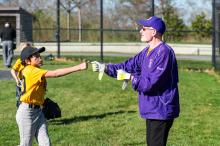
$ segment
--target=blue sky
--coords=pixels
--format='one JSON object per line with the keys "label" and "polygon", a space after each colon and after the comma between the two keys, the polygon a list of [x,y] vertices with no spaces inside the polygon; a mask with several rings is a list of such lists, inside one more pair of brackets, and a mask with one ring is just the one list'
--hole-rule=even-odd
{"label": "blue sky", "polygon": [[189,22],[191,18],[196,16],[197,15],[202,13],[200,12],[203,12],[208,16],[206,17],[211,18],[212,14],[212,0],[173,0],[174,4],[178,9],[180,12],[180,16],[182,16],[182,17],[187,24],[188,20]]}
{"label": "blue sky", "polygon": [[[208,16],[206,17],[211,19],[212,13],[212,0],[172,0],[172,4],[176,7],[177,7],[179,14],[179,15],[184,21],[186,25],[190,24],[190,21],[197,15],[202,13],[200,12],[203,12]],[[112,2],[107,0],[102,0],[109,3],[108,4],[109,6],[112,5]],[[158,2],[161,0],[155,0],[155,4],[158,5]]]}

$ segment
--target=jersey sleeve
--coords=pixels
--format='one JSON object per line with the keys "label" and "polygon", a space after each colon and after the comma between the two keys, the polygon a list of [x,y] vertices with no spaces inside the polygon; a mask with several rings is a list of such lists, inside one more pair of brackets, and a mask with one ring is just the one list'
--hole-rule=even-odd
{"label": "jersey sleeve", "polygon": [[43,80],[45,73],[46,75],[47,70],[44,70],[39,68],[35,68],[32,72],[31,77],[31,81],[32,79],[33,83],[42,82],[42,78]]}
{"label": "jersey sleeve", "polygon": [[19,69],[23,66],[21,62],[21,59],[17,59],[15,63],[12,67],[12,69],[13,69],[17,72],[21,70]]}
{"label": "jersey sleeve", "polygon": [[116,64],[109,64],[107,65],[107,69],[105,71],[106,74],[112,77],[116,78],[117,76],[117,70],[122,69],[129,73],[134,74],[140,74],[141,70],[141,66],[143,58],[143,55],[145,51],[143,51],[133,57],[124,62]]}

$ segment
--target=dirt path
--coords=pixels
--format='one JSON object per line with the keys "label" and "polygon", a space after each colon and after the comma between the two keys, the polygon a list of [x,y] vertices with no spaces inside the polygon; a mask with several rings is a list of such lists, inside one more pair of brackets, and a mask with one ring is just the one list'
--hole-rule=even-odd
{"label": "dirt path", "polygon": [[10,70],[0,70],[0,80],[12,80],[13,79],[11,75]]}

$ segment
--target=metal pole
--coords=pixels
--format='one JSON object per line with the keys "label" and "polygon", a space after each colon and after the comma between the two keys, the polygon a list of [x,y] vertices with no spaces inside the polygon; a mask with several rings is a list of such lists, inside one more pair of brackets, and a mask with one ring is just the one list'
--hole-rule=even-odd
{"label": "metal pole", "polygon": [[80,0],[78,0],[77,4],[78,6],[78,30],[79,30],[78,34],[79,32],[78,37],[78,41],[81,42],[81,37],[82,39],[81,35],[82,31],[81,18],[81,4]]}
{"label": "metal pole", "polygon": [[100,0],[100,43],[101,51],[100,52],[101,62],[103,62],[103,0]]}
{"label": "metal pole", "polygon": [[68,5],[67,14],[67,40],[70,41],[70,16],[71,10],[70,12],[71,3],[72,2],[68,1]]}
{"label": "metal pole", "polygon": [[154,16],[154,8],[155,10],[154,5],[154,0],[152,0],[152,16]]}
{"label": "metal pole", "polygon": [[216,35],[215,30],[216,32],[215,25],[215,10],[216,12],[215,7],[215,0],[212,0],[212,27],[213,25],[212,34],[212,64],[215,69],[216,69],[216,50],[215,52],[216,48],[216,41],[215,43],[216,40],[215,39]]}
{"label": "metal pole", "polygon": [[60,0],[57,0],[57,30],[56,34],[57,46],[57,57],[60,58]]}

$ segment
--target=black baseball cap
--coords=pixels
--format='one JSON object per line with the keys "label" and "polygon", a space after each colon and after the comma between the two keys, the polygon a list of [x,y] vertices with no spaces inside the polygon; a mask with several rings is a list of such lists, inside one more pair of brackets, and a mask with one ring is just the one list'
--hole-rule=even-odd
{"label": "black baseball cap", "polygon": [[25,47],[22,51],[20,55],[22,63],[23,61],[24,63],[25,59],[26,59],[32,55],[36,53],[41,53],[45,51],[45,47],[42,47],[38,49],[39,48],[29,47]]}

